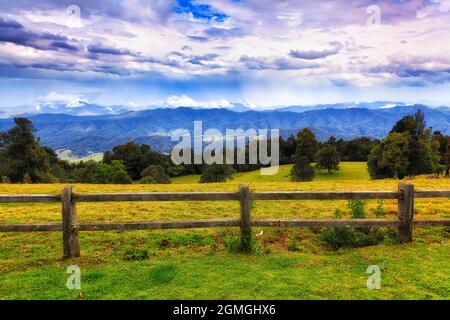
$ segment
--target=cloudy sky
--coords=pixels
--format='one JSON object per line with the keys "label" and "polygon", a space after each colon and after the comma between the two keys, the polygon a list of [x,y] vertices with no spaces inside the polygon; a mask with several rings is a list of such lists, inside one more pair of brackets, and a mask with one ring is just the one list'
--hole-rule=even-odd
{"label": "cloudy sky", "polygon": [[178,105],[225,106],[231,102],[239,102],[254,107],[267,107],[340,102],[386,100],[450,106],[450,0],[356,0],[352,1],[238,0],[90,0],[50,1],[0,0],[0,107],[35,105],[48,101],[76,103],[78,99],[106,105],[127,105],[138,108],[154,105]]}

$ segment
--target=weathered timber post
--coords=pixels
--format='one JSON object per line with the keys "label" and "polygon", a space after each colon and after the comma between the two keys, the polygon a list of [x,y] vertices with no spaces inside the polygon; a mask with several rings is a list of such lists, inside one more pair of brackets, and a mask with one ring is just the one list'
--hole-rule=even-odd
{"label": "weathered timber post", "polygon": [[408,184],[399,184],[398,189],[400,197],[398,201],[398,216],[400,220],[401,224],[398,228],[397,235],[397,239],[400,243],[411,242],[412,240],[413,219],[414,205],[414,185]]}
{"label": "weathered timber post", "polygon": [[240,248],[239,248],[241,252],[247,253],[251,252],[251,241],[252,235],[251,216],[250,212],[251,208],[251,200],[250,195],[249,186],[245,185],[239,185],[240,203]]}
{"label": "weathered timber post", "polygon": [[63,257],[66,258],[80,257],[80,249],[78,237],[79,225],[78,225],[76,209],[76,203],[74,202],[72,197],[75,190],[73,186],[64,187],[62,194],[62,218],[63,240]]}

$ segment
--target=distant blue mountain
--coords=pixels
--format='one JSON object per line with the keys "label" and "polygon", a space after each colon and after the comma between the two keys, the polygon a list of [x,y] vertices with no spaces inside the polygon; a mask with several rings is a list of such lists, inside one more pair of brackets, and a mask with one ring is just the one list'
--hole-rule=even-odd
{"label": "distant blue mountain", "polygon": [[[150,144],[155,150],[169,151],[173,144],[170,140],[170,133],[177,129],[186,129],[192,132],[194,121],[203,120],[203,130],[210,128],[216,128],[225,133],[225,129],[280,129],[281,134],[286,137],[291,134],[295,134],[301,129],[307,127],[313,130],[319,139],[324,140],[331,136],[347,139],[363,136],[378,138],[384,137],[398,120],[405,115],[413,113],[420,109],[425,112],[427,124],[435,130],[440,130],[445,134],[450,134],[450,108],[433,108],[423,105],[414,105],[410,106],[402,105],[395,106],[380,103],[379,106],[328,108],[321,108],[300,112],[295,112],[283,110],[259,111],[254,110],[238,112],[225,109],[207,109],[181,108],[152,109],[139,111],[131,111],[120,114],[109,114],[98,116],[85,116],[47,113],[27,116],[33,121],[42,143],[55,149],[70,150],[75,154],[82,156],[94,152],[101,152],[110,149],[114,146],[132,140],[142,143]],[[0,119],[0,131],[8,130],[13,124],[12,119]]]}
{"label": "distant blue mountain", "polygon": [[130,111],[128,108],[121,106],[103,106],[95,104],[88,103],[83,101],[77,101],[72,103],[46,103],[42,104],[37,107],[36,113],[66,114],[73,115],[86,116],[99,115],[118,114]]}
{"label": "distant blue mountain", "polygon": [[11,108],[0,108],[0,116],[8,115],[13,116],[23,115],[28,116],[40,114],[61,114],[85,116],[119,114],[130,111],[129,108],[122,106],[105,106],[89,103],[81,100],[79,101],[74,101],[70,103],[62,103],[48,102],[39,104],[36,106],[30,106],[30,105]]}
{"label": "distant blue mountain", "polygon": [[376,109],[381,109],[390,108],[396,106],[405,106],[406,104],[400,102],[384,101],[377,101],[373,102],[366,102],[356,103],[352,102],[344,103],[324,104],[304,106],[290,106],[278,108],[275,110],[284,112],[288,111],[289,112],[303,112],[311,110],[334,109],[346,109],[353,108]]}

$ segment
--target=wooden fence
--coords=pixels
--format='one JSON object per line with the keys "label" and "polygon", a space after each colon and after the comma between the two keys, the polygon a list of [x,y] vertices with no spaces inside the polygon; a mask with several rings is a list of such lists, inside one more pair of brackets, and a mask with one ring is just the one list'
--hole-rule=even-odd
{"label": "wooden fence", "polygon": [[[62,203],[62,223],[16,224],[0,224],[0,232],[62,231],[63,237],[63,249],[64,257],[69,258],[81,256],[78,236],[79,231],[132,230],[145,230],[168,229],[234,227],[240,227],[240,251],[245,252],[249,251],[251,247],[252,227],[343,227],[347,226],[360,227],[392,227],[397,228],[398,241],[402,243],[412,241],[412,232],[413,226],[450,226],[450,219],[435,219],[431,220],[413,219],[415,198],[450,198],[450,190],[442,191],[415,191],[412,184],[399,184],[398,191],[362,191],[340,192],[315,192],[293,191],[267,192],[250,192],[249,187],[244,185],[239,187],[238,192],[200,192],[164,193],[125,193],[103,194],[77,194],[72,186],[65,186],[61,195],[36,194],[32,195],[0,195],[0,203],[15,203],[58,202]],[[119,201],[240,201],[240,217],[235,219],[184,220],[178,221],[111,222],[78,222],[76,206],[77,202],[116,202]],[[251,200],[344,200],[346,199],[398,199],[398,219],[307,219],[285,220],[273,219],[251,220]]]}

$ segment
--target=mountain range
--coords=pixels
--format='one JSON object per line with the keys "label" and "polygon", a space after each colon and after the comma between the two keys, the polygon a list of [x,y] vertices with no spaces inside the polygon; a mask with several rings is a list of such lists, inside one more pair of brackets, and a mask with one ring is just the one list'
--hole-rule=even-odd
{"label": "mountain range", "polygon": [[[119,107],[108,114],[94,115],[69,114],[63,108],[60,113],[46,113],[25,115],[32,121],[43,144],[60,151],[69,150],[77,156],[84,156],[93,153],[102,152],[130,140],[151,145],[153,149],[168,152],[175,142],[170,141],[171,132],[178,129],[188,129],[192,134],[194,121],[203,121],[203,130],[215,128],[224,133],[226,129],[279,129],[282,136],[287,137],[306,127],[312,129],[320,140],[325,140],[332,136],[339,138],[348,139],[364,136],[375,138],[383,138],[402,116],[421,110],[426,114],[427,125],[446,134],[450,134],[450,107],[433,108],[425,105],[408,105],[397,103],[378,102],[362,105],[323,105],[305,110],[299,106],[287,107],[274,110],[265,110],[259,111],[242,108],[237,111],[221,108],[210,109],[181,107],[177,108],[160,108],[137,111],[127,111]],[[13,126],[13,119],[11,117],[0,120],[0,131],[5,131]],[[89,106],[83,104],[84,114],[90,114]]]}
{"label": "mountain range", "polygon": [[[136,110],[136,107],[130,106],[115,105],[105,106],[81,100],[74,100],[70,102],[48,102],[40,103],[35,106],[28,105],[16,107],[0,107],[0,118],[5,118],[17,116],[31,116],[41,114],[59,114],[83,116],[117,115]],[[229,103],[224,109],[230,110],[236,112],[244,112],[252,110],[250,107],[238,102],[236,103]],[[161,105],[155,105],[147,107],[146,109],[156,109],[177,108],[177,106],[163,104]],[[192,106],[189,108],[198,109],[204,109],[206,106]]]}

